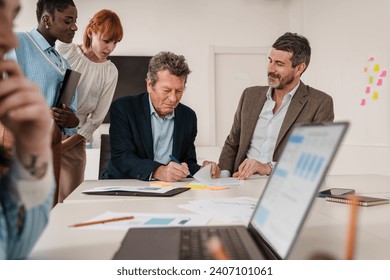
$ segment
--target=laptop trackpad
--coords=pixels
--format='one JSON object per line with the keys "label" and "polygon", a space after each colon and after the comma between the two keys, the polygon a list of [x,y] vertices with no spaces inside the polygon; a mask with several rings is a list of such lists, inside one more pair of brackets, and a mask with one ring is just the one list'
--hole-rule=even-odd
{"label": "laptop trackpad", "polygon": [[179,258],[179,253],[180,231],[174,228],[157,228],[153,230],[146,228],[133,228],[128,231],[119,249],[114,255],[113,259],[128,260],[134,259],[141,260],[151,260],[155,259],[162,260],[174,260]]}

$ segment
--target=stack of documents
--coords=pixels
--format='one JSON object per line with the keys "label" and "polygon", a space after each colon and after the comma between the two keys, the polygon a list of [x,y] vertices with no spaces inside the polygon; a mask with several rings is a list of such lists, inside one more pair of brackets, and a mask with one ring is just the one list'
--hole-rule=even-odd
{"label": "stack of documents", "polygon": [[246,197],[240,197],[236,198],[227,199],[209,200],[201,200],[191,201],[188,204],[178,205],[178,207],[191,211],[204,216],[211,219],[214,219],[230,223],[235,223],[246,224],[248,223],[256,205],[257,200],[252,198]]}

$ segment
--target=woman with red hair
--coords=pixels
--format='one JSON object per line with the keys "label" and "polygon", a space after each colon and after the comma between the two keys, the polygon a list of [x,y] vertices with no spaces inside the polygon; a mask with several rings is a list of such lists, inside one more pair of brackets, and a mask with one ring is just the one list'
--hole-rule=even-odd
{"label": "woman with red hair", "polygon": [[93,133],[102,123],[111,103],[118,79],[118,71],[116,67],[108,58],[123,37],[123,29],[119,17],[112,11],[104,9],[95,14],[86,27],[84,31],[83,45],[61,43],[57,45],[57,49],[60,54],[67,59],[71,65],[72,69],[81,73],[81,77],[77,89],[78,93],[77,108],[76,114],[80,121],[78,130],[78,134],[69,137],[63,141],[63,153],[60,180],[59,197],[59,202],[61,202],[84,180],[84,175],[86,160],[86,142],[92,142]]}

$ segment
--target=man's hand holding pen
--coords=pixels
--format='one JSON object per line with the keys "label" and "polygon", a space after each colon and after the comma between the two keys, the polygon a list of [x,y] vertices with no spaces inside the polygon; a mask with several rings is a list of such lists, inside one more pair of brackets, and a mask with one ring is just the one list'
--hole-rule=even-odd
{"label": "man's hand holding pen", "polygon": [[168,182],[172,182],[179,181],[185,178],[189,175],[191,175],[188,167],[187,163],[184,162],[180,163],[175,157],[171,156],[170,157],[172,161],[170,162],[166,165],[162,165],[157,168],[153,173],[152,177],[159,180]]}

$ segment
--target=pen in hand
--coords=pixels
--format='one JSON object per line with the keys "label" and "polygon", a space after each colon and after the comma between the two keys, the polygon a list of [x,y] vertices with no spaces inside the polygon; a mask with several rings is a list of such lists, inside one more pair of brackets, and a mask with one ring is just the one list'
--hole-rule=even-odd
{"label": "pen in hand", "polygon": [[[169,155],[170,159],[174,162],[180,164],[182,163],[177,159],[177,158],[172,155]],[[190,171],[189,175],[192,177],[194,176],[192,175]]]}
{"label": "pen in hand", "polygon": [[114,222],[124,220],[130,220],[134,218],[134,216],[127,216],[123,217],[113,218],[109,219],[99,220],[88,222],[80,223],[72,225],[69,226],[71,227],[79,227],[92,225],[101,224],[112,222]]}

